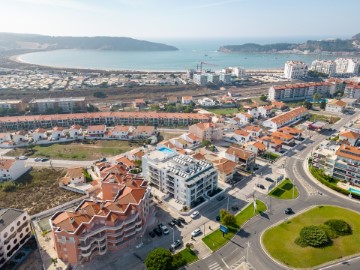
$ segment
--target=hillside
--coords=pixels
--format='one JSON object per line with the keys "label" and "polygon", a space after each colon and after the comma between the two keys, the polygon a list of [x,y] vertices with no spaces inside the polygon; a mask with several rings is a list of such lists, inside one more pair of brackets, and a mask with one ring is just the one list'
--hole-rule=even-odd
{"label": "hillside", "polygon": [[291,51],[300,52],[304,52],[306,51],[311,53],[314,52],[360,52],[358,41],[354,40],[355,39],[360,40],[360,33],[351,39],[341,40],[343,39],[325,40],[309,40],[304,43],[285,43],[267,44],[263,45],[252,43],[248,43],[240,45],[226,45],[219,48],[218,51],[223,52],[230,53],[243,52],[247,53],[251,52],[258,53],[266,53],[287,52]]}
{"label": "hillside", "polygon": [[17,50],[21,49],[40,50],[65,49],[83,49],[106,50],[133,51],[166,51],[179,50],[175,47],[160,43],[156,43],[152,42],[125,37],[107,37],[103,36],[95,37],[82,37],[60,36],[51,36],[27,34],[0,33],[0,50]]}

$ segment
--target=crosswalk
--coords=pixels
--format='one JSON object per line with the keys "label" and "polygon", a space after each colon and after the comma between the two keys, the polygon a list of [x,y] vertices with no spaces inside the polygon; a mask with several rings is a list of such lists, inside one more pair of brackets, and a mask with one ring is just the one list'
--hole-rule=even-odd
{"label": "crosswalk", "polygon": [[209,261],[208,268],[210,270],[223,270],[223,269],[219,264],[219,263],[215,261],[211,261],[210,263]]}

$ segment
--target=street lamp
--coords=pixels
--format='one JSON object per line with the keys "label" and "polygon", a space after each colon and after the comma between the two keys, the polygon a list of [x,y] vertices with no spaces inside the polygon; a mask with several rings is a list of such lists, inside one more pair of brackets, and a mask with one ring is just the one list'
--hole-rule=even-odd
{"label": "street lamp", "polygon": [[230,196],[228,196],[227,207],[227,212],[229,207],[229,202]]}
{"label": "street lamp", "polygon": [[173,244],[175,242],[174,231],[175,231],[174,228],[170,228],[173,230]]}

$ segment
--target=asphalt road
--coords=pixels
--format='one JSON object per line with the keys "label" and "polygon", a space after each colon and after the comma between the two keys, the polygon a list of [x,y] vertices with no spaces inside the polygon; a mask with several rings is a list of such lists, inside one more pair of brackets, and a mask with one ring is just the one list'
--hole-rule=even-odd
{"label": "asphalt road", "polygon": [[[324,204],[345,207],[359,212],[360,205],[355,202],[334,194],[325,189],[320,185],[315,185],[306,173],[303,164],[304,160],[313,149],[317,145],[329,135],[318,134],[313,136],[305,142],[306,148],[300,151],[293,151],[289,153],[284,164],[287,176],[291,179],[295,180],[300,195],[297,199],[284,201],[275,199],[258,193],[256,196],[267,204],[269,209],[267,212],[252,219],[244,226],[241,229],[230,242],[223,247],[206,258],[195,263],[187,267],[187,269],[208,269],[213,270],[232,269],[246,258],[252,267],[259,270],[266,269],[271,270],[286,269],[276,263],[265,254],[260,243],[260,237],[262,232],[266,230],[269,226],[287,218],[283,212],[285,208],[290,207],[297,213],[313,206]],[[322,269],[359,269],[359,259],[353,260],[345,260],[345,262],[324,268]],[[342,120],[332,126],[336,131],[348,122],[358,117],[360,112],[355,113],[357,114],[344,116]]]}

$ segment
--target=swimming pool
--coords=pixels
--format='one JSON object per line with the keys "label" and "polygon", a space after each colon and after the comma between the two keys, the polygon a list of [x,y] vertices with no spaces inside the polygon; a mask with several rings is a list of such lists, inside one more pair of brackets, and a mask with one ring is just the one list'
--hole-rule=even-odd
{"label": "swimming pool", "polygon": [[350,188],[347,190],[351,192],[352,193],[356,193],[354,194],[360,195],[360,190],[352,188]]}
{"label": "swimming pool", "polygon": [[158,151],[163,152],[165,154],[173,154],[174,152],[174,151],[170,149],[165,147],[162,147],[158,149]]}

